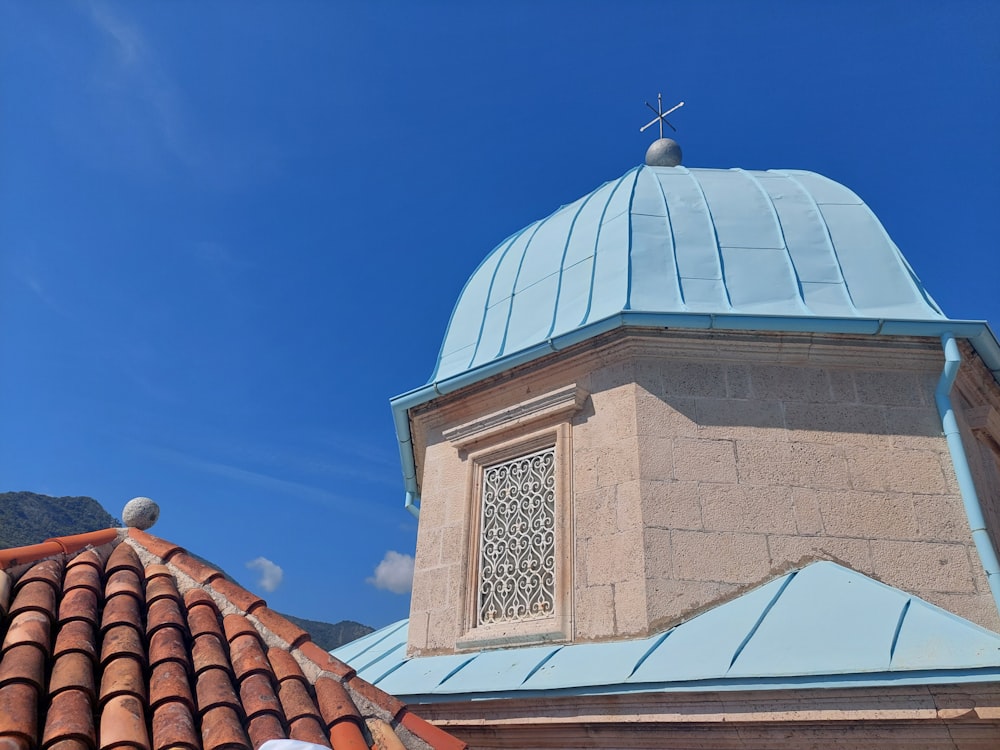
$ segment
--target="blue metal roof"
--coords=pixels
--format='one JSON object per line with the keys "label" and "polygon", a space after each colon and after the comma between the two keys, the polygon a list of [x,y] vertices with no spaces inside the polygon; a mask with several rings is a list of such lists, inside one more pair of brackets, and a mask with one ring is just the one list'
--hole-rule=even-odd
{"label": "blue metal roof", "polygon": [[583,694],[694,690],[775,689],[794,687],[869,686],[1000,680],[1000,636],[910,595],[831,562],[818,562],[780,577],[660,634],[626,641],[512,648],[406,659],[407,621],[401,621],[331,652],[354,667],[361,677],[408,702],[522,696],[535,693]]}
{"label": "blue metal roof", "polygon": [[849,189],[819,174],[795,170],[752,171],[639,166],[506,239],[488,255],[468,281],[455,306],[431,382],[443,381],[626,312],[764,317],[775,316],[806,319],[794,330],[809,330],[808,319],[840,319],[936,321],[946,320],[870,209]]}

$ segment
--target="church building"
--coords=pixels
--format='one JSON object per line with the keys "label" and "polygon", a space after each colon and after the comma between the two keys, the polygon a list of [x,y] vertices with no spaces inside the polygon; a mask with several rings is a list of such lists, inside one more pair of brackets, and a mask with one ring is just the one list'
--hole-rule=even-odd
{"label": "church building", "polygon": [[809,171],[686,168],[674,141],[660,139],[639,165],[502,241],[473,272],[458,298],[430,382],[392,400],[410,510],[420,517],[410,617],[333,652],[360,676],[475,748],[721,748],[886,747],[995,748],[1000,746],[1000,385],[1000,345],[985,321],[950,320],[939,308],[868,206],[846,186]]}

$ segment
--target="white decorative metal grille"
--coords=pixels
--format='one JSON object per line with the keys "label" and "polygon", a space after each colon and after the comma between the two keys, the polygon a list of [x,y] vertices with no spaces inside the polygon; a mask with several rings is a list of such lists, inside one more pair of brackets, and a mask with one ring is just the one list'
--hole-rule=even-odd
{"label": "white decorative metal grille", "polygon": [[555,577],[555,498],[554,446],[532,454],[486,467],[483,471],[482,514],[479,569],[478,624],[531,620],[553,616]]}

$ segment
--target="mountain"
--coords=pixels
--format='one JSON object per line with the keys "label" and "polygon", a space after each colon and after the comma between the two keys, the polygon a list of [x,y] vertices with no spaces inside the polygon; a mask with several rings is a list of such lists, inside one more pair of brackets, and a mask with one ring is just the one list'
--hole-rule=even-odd
{"label": "mountain", "polygon": [[374,631],[374,628],[349,620],[345,620],[334,624],[295,617],[284,613],[283,616],[309,633],[315,643],[325,650],[329,651]]}
{"label": "mountain", "polygon": [[92,498],[83,496],[63,497],[54,497],[28,492],[0,492],[0,549],[35,544],[49,538],[87,532],[121,525],[120,521],[108,514],[98,502]]}
{"label": "mountain", "polygon": [[[97,501],[89,497],[52,497],[31,492],[0,492],[0,549],[36,544],[48,538],[84,533],[100,529],[121,526],[121,522],[106,512]],[[307,631],[315,643],[325,650],[331,650],[373,631],[371,627],[348,620],[330,623],[283,615],[295,624]],[[208,564],[226,574],[219,566],[205,560]]]}

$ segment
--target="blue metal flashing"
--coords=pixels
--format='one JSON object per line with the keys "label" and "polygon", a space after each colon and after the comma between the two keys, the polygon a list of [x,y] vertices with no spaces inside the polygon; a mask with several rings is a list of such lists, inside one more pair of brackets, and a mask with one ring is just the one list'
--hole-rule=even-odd
{"label": "blue metal flashing", "polygon": [[409,408],[621,326],[665,328],[939,337],[948,332],[968,339],[1000,380],[1000,343],[982,321],[948,321],[868,206],[849,189],[821,175],[801,170],[729,170],[639,166],[505,239],[485,258],[466,283],[455,305],[430,383],[391,400],[399,442],[408,511],[419,513],[419,491],[412,450],[408,412]]}
{"label": "blue metal flashing", "polygon": [[636,692],[853,687],[958,683],[1000,680],[1000,636],[919,599],[831,562],[819,562],[780,577],[656,636],[613,642],[512,648],[407,659],[403,653],[405,620],[331,652],[353,666],[361,677],[408,702],[562,695],[616,694]]}

